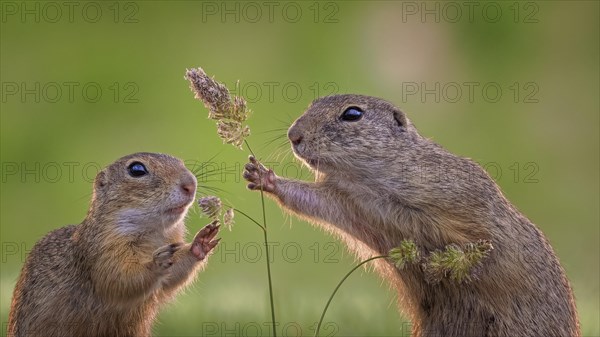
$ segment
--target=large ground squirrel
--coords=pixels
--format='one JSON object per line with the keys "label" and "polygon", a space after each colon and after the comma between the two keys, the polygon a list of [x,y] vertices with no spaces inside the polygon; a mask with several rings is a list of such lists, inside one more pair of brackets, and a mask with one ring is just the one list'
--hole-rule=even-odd
{"label": "large ground squirrel", "polygon": [[52,231],[37,243],[29,254],[15,288],[8,324],[8,336],[150,336],[152,325],[160,304],[172,297],[197,274],[207,256],[219,241],[214,239],[219,229],[216,223],[209,224],[197,233],[192,243],[184,244],[185,227],[184,218],[195,197],[197,183],[195,177],[179,159],[163,154],[137,153],[119,159],[98,173],[94,183],[94,192],[86,218],[81,224],[68,226]]}
{"label": "large ground squirrel", "polygon": [[499,188],[483,169],[473,161],[451,154],[438,145],[420,135],[403,112],[389,102],[376,98],[357,95],[336,95],[317,99],[287,132],[295,155],[315,172],[316,182],[295,181],[279,177],[251,157],[244,173],[250,189],[262,189],[284,208],[338,235],[362,259],[377,255],[385,255],[404,240],[414,240],[426,256],[449,245],[461,246],[487,239],[495,246],[472,281],[459,283],[447,278],[431,283],[422,264],[409,265],[400,271],[390,260],[376,260],[376,269],[398,290],[401,306],[412,321],[414,336],[499,336],[560,337],[581,336],[572,290],[555,254],[543,234],[505,198]]}

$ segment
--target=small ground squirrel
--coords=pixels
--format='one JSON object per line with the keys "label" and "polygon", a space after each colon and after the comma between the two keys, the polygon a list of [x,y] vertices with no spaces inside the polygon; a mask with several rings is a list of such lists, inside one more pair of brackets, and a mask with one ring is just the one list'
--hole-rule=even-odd
{"label": "small ground squirrel", "polygon": [[15,288],[8,322],[8,336],[150,336],[152,325],[160,305],[172,297],[197,274],[207,256],[218,243],[218,239],[214,239],[219,229],[217,223],[211,223],[198,232],[191,244],[184,244],[185,227],[184,218],[195,197],[197,182],[194,176],[179,159],[164,154],[136,153],[119,159],[98,173],[94,182],[94,192],[86,218],[81,224],[68,226],[52,231],[35,244],[28,256]]}
{"label": "small ground squirrel", "polygon": [[438,145],[420,135],[403,112],[389,102],[376,98],[358,95],[336,95],[317,99],[287,132],[295,155],[315,172],[315,183],[280,178],[251,157],[244,173],[250,189],[262,189],[284,208],[336,234],[362,259],[387,253],[406,239],[414,240],[426,255],[452,244],[460,246],[480,240],[489,240],[494,247],[478,272],[476,279],[466,283],[457,283],[447,279],[434,283],[428,282],[424,268],[417,264],[399,270],[388,259],[375,261],[377,271],[398,290],[401,306],[412,322],[414,336],[515,336],[555,337],[580,336],[579,325],[571,287],[557,258],[543,234],[505,198],[497,185],[480,166],[470,160],[451,154]]}

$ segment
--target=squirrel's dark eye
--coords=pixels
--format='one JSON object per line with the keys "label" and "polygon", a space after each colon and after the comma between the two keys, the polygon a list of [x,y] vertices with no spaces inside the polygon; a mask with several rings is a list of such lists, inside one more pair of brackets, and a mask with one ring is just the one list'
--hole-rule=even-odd
{"label": "squirrel's dark eye", "polygon": [[349,107],[344,111],[340,117],[342,121],[357,121],[361,119],[363,115],[363,111],[360,108],[356,107]]}
{"label": "squirrel's dark eye", "polygon": [[128,167],[129,174],[133,177],[140,177],[145,175],[149,173],[148,172],[146,168],[142,163],[138,162],[132,162]]}

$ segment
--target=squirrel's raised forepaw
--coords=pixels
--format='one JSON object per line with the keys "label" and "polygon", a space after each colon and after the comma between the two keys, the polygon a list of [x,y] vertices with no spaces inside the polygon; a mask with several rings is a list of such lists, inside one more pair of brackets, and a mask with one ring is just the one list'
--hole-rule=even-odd
{"label": "squirrel's raised forepaw", "polygon": [[270,169],[268,169],[258,162],[254,156],[249,156],[249,162],[245,165],[244,169],[243,177],[249,182],[247,186],[249,190],[262,190],[270,193],[274,193],[276,188],[276,176],[274,172]]}
{"label": "squirrel's raised forepaw", "polygon": [[221,238],[214,239],[217,234],[218,234],[220,226],[216,220],[211,223],[207,225],[198,232],[195,237],[192,243],[191,247],[191,251],[194,256],[199,260],[203,260],[214,248],[219,242]]}

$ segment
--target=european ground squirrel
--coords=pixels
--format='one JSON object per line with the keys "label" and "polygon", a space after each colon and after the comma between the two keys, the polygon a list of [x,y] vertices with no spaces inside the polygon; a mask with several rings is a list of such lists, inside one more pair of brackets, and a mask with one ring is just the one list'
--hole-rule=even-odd
{"label": "european ground squirrel", "polygon": [[14,291],[8,325],[8,336],[150,336],[152,325],[160,305],[175,295],[184,285],[192,280],[205,263],[207,256],[217,244],[218,225],[212,222],[197,233],[192,243],[184,243],[185,228],[184,219],[195,197],[197,183],[195,177],[180,160],[164,154],[136,153],[119,159],[98,173],[95,179],[93,195],[87,215],[81,224],[64,227],[53,231],[37,242],[27,257]]}
{"label": "european ground squirrel", "polygon": [[451,154],[430,140],[421,136],[403,112],[389,102],[377,98],[358,95],[336,95],[317,99],[289,129],[288,134],[295,155],[315,172],[315,183],[280,178],[251,157],[244,173],[250,189],[262,189],[285,209],[338,235],[360,259],[386,254],[407,238],[417,243],[424,257],[449,245],[462,246],[481,240],[488,240],[495,246],[471,282],[458,283],[446,278],[438,282],[429,282],[426,268],[419,264],[408,265],[400,270],[389,260],[376,260],[376,270],[398,290],[401,307],[412,321],[414,336],[515,336],[556,337],[581,336],[572,290],[563,269],[544,235],[506,199],[496,184],[482,168],[473,161]]}

